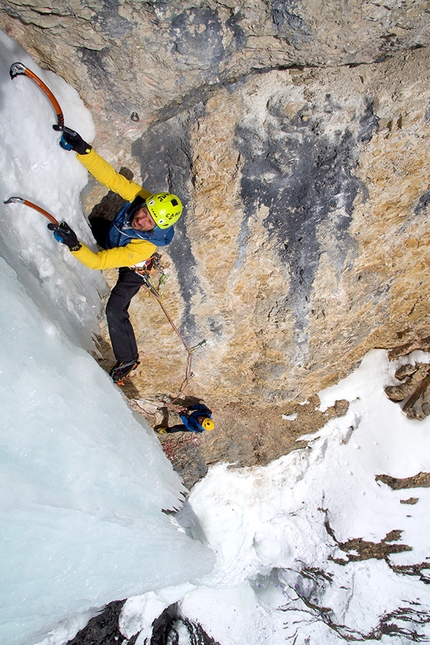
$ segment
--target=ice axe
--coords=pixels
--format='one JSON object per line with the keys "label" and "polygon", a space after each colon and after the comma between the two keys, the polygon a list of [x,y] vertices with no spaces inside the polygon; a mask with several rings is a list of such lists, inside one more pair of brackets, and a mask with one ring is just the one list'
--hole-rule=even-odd
{"label": "ice axe", "polygon": [[63,112],[55,96],[45,83],[33,72],[21,62],[16,62],[11,65],[9,73],[12,80],[19,75],[24,75],[34,81],[45,94],[51,103],[56,113],[57,119],[57,124],[52,126],[54,130],[61,131],[64,129],[64,117]]}
{"label": "ice axe", "polygon": [[21,203],[37,211],[46,217],[50,222],[56,226],[59,225],[58,221],[48,212],[41,207],[37,205],[32,202],[20,197],[13,196],[4,201],[4,204]]}

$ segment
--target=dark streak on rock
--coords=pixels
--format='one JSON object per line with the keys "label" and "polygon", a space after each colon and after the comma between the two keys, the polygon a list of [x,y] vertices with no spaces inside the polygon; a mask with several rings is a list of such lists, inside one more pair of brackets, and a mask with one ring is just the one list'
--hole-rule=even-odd
{"label": "dark streak on rock", "polygon": [[140,161],[143,183],[147,189],[154,192],[168,190],[178,195],[184,206],[184,214],[175,227],[175,237],[168,250],[169,254],[174,262],[177,269],[181,294],[185,307],[182,323],[186,330],[186,334],[190,340],[201,340],[198,336],[196,321],[191,311],[192,295],[201,289],[195,268],[196,264],[191,249],[186,231],[187,221],[187,206],[189,202],[189,196],[187,188],[191,177],[192,163],[189,136],[189,123],[203,113],[203,108],[200,104],[190,113],[182,114],[163,123],[150,126],[142,138],[134,143],[132,147],[132,153]]}
{"label": "dark streak on rock", "polygon": [[422,214],[427,208],[430,204],[430,191],[427,192],[421,196],[414,210],[414,214],[418,216]]}
{"label": "dark streak on rock", "polygon": [[271,7],[271,17],[275,32],[279,36],[295,43],[301,40],[305,40],[310,41],[312,37],[306,25],[305,21],[300,14],[299,4],[298,0],[272,0]]}
{"label": "dark streak on rock", "polygon": [[119,14],[120,0],[103,0],[95,13],[94,22],[99,25],[104,34],[108,35],[112,39],[123,39],[134,26],[125,18]]}
{"label": "dark streak on rock", "polygon": [[349,128],[329,135],[325,133],[326,115],[343,108],[334,104],[328,95],[324,106],[308,104],[291,118],[282,110],[282,99],[269,102],[263,132],[239,123],[236,133],[236,144],[243,158],[242,198],[245,205],[246,217],[243,227],[246,231],[252,224],[252,216],[262,204],[270,209],[264,223],[271,238],[275,238],[279,259],[290,268],[290,288],[280,301],[280,308],[292,311],[296,321],[296,343],[305,345],[308,312],[314,278],[318,267],[321,251],[318,236],[322,224],[329,226],[333,243],[333,260],[337,272],[341,272],[347,252],[355,243],[348,233],[354,201],[362,184],[353,173],[358,155],[358,145],[370,139],[376,126],[370,102],[361,118],[356,136]]}
{"label": "dark streak on rock", "polygon": [[223,26],[217,12],[208,8],[191,7],[176,15],[171,22],[170,31],[172,43],[172,53],[177,63],[185,69],[188,67],[201,69],[206,83],[217,78],[219,66],[225,55],[223,43]]}

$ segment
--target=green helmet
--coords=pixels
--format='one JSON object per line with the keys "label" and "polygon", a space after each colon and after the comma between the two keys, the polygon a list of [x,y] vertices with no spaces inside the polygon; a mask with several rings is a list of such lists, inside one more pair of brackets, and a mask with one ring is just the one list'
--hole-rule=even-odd
{"label": "green helmet", "polygon": [[167,229],[177,222],[182,213],[182,204],[180,200],[176,195],[163,192],[153,195],[146,199],[146,205],[156,225],[161,229]]}

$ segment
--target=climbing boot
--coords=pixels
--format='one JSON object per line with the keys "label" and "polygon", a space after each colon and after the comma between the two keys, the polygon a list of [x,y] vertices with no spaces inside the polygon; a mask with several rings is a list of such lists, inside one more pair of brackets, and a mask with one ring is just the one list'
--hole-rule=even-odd
{"label": "climbing boot", "polygon": [[139,365],[139,361],[135,360],[128,362],[117,362],[114,366],[110,371],[109,374],[114,382],[118,385],[124,385],[124,379],[131,375],[135,371]]}

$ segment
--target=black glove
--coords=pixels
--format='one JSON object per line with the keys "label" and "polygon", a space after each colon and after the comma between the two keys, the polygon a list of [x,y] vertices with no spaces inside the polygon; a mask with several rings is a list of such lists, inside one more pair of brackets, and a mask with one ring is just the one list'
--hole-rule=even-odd
{"label": "black glove", "polygon": [[79,250],[82,246],[77,237],[74,231],[69,227],[67,223],[63,221],[57,226],[51,223],[47,225],[49,230],[53,231],[55,239],[60,242],[68,246],[71,251],[75,251]]}
{"label": "black glove", "polygon": [[81,136],[75,131],[71,129],[64,126],[62,136],[60,142],[61,147],[67,150],[73,150],[79,154],[83,155],[88,153],[92,150],[92,146],[83,140]]}

